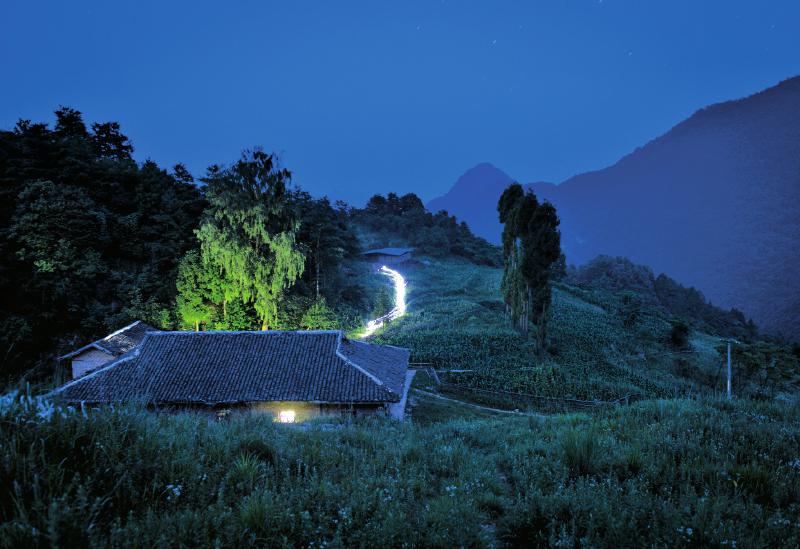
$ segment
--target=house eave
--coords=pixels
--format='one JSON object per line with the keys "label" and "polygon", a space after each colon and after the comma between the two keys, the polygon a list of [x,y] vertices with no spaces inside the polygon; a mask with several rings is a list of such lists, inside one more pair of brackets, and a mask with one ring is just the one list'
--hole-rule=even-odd
{"label": "house eave", "polygon": [[64,399],[67,403],[75,405],[104,406],[128,402],[156,406],[201,406],[212,408],[231,406],[242,406],[268,403],[291,402],[319,405],[329,405],[346,406],[369,405],[377,406],[397,403],[401,400],[377,400],[373,401],[367,400],[340,401],[318,400],[309,400],[293,398],[284,398],[257,400],[206,401],[201,399],[195,400],[182,400],[150,401],[143,399],[132,398],[125,400],[92,400]]}
{"label": "house eave", "polygon": [[115,354],[100,345],[96,342],[93,342],[78,349],[57,358],[59,361],[69,359],[79,355],[93,348],[109,355],[115,358]]}

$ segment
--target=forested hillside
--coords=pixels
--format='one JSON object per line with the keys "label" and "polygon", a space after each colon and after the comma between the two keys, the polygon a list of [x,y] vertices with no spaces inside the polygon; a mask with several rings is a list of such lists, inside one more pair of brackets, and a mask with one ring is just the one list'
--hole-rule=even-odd
{"label": "forested hillside", "polygon": [[[423,256],[402,267],[408,279],[409,313],[384,329],[376,340],[412,347],[412,361],[433,364],[444,382],[440,387],[419,370],[409,401],[411,422],[377,418],[327,418],[300,425],[283,425],[261,414],[240,414],[219,422],[200,412],[157,414],[133,405],[82,411],[58,408],[24,394],[8,395],[0,402],[0,546],[148,546],[164,544],[195,546],[464,546],[487,547],[570,546],[773,546],[797,544],[800,501],[800,433],[797,420],[798,357],[782,348],[750,344],[740,348],[757,362],[735,355],[735,398],[730,401],[715,397],[722,388],[720,338],[693,328],[685,342],[671,341],[672,316],[654,305],[643,306],[641,315],[632,320],[625,309],[624,292],[558,283],[554,290],[550,346],[544,360],[538,359],[532,341],[512,326],[498,292],[502,270],[460,258]],[[526,400],[505,398],[503,391],[534,394],[560,401],[565,396],[590,400],[581,413],[554,413]],[[624,406],[593,403],[638,393],[646,401]]]}
{"label": "forested hillside", "polygon": [[88,129],[79,112],[64,107],[56,112],[55,126],[21,120],[13,130],[0,132],[0,299],[0,371],[4,376],[26,370],[42,359],[138,317],[162,326],[171,324],[169,308],[175,295],[174,276],[178,260],[194,242],[193,234],[204,206],[201,193],[181,165],[169,172],[149,161],[139,165],[131,159],[132,145],[116,123],[94,123]]}
{"label": "forested hillside", "polygon": [[[430,214],[415,195],[375,195],[363,209],[312,197],[291,183],[291,173],[260,149],[246,151],[228,166],[213,166],[196,182],[180,166],[167,173],[150,161],[138,166],[130,157],[130,145],[115,125],[86,129],[75,111],[59,111],[54,129],[24,122],[2,135],[3,167],[3,375],[18,381],[21,372],[52,387],[55,354],[137,318],[168,329],[343,328],[357,334],[365,318],[394,305],[381,280],[358,255],[366,246],[414,246],[414,257],[400,267],[407,281],[407,313],[377,331],[370,341],[409,347],[418,370],[407,404],[408,422],[348,416],[283,426],[260,414],[233,414],[221,421],[201,410],[159,414],[131,402],[112,407],[66,407],[20,382],[0,399],[0,547],[203,545],[262,546],[385,546],[770,545],[796,542],[800,491],[798,412],[800,348],[762,339],[739,312],[716,309],[699,292],[622,258],[603,257],[567,271],[558,259],[557,212],[528,194],[504,210],[511,223],[503,254],[445,212]],[[538,294],[548,332],[527,333],[529,318],[509,315],[509,281],[518,263],[539,278]],[[739,338],[733,352],[733,401],[723,400],[725,343],[731,334]]]}
{"label": "forested hillside", "polygon": [[[685,288],[658,301],[651,288],[617,277],[616,287],[586,276],[578,286],[571,277],[553,284],[552,304],[548,314],[547,352],[540,357],[534,337],[526,335],[514,326],[498,291],[503,275],[502,270],[451,258],[431,259],[403,271],[409,283],[407,315],[376,334],[376,341],[411,348],[413,361],[439,368],[442,380],[465,388],[520,393],[539,397],[610,401],[632,394],[642,398],[668,398],[680,395],[707,396],[725,392],[725,343],[732,334],[745,336],[734,348],[734,392],[741,397],[797,400],[800,389],[800,347],[757,339],[736,315],[686,299],[695,292]],[[505,396],[480,397],[477,402],[508,406]],[[512,401],[512,408],[539,408],[524,399]],[[477,395],[468,393],[466,397],[474,400]]]}
{"label": "forested hillside", "polygon": [[626,309],[633,320],[644,307],[654,307],[674,316],[685,320],[699,328],[714,334],[750,341],[757,337],[758,331],[752,320],[747,320],[742,312],[735,309],[727,311],[717,307],[707,301],[702,293],[694,288],[686,288],[664,273],[655,276],[649,267],[636,265],[626,258],[617,257],[600,256],[580,266],[570,266],[567,272],[566,282],[576,286],[599,289],[623,294]]}
{"label": "forested hillside", "polygon": [[[570,264],[582,264],[599,255],[623,256],[667,274],[683,284],[698,288],[716,305],[740,310],[769,333],[800,338],[800,277],[800,221],[800,77],[795,77],[748,97],[704,107],[657,138],[631,152],[611,166],[572,177],[559,184],[533,183],[528,186],[541,198],[551,201],[560,212],[564,251]],[[498,242],[495,205],[507,176],[492,166],[480,165],[463,176],[448,194],[429,203],[433,209],[444,208],[464,220],[480,235]]]}
{"label": "forested hillside", "polygon": [[246,151],[227,166],[213,165],[197,180],[180,164],[167,171],[150,160],[139,164],[132,159],[133,146],[115,122],[86,124],[78,111],[63,107],[55,113],[55,125],[21,120],[13,129],[0,132],[0,348],[0,378],[11,381],[25,371],[34,378],[49,378],[54,372],[56,357],[137,319],[161,329],[281,329],[358,328],[373,312],[390,306],[387,295],[358,255],[364,246],[409,245],[434,256],[453,254],[481,264],[498,265],[498,249],[472,234],[466,226],[445,213],[429,214],[415,194],[376,196],[362,209],[312,196],[293,183],[290,171],[261,149]]}
{"label": "forested hillside", "polygon": [[[258,150],[247,152],[229,167],[213,166],[197,181],[179,164],[168,172],[149,160],[139,165],[132,158],[133,146],[116,123],[92,123],[88,128],[79,112],[64,107],[56,112],[55,126],[21,120],[13,130],[0,132],[0,295],[0,375],[7,379],[26,371],[35,378],[53,375],[56,356],[138,319],[163,329],[258,329],[264,320],[255,307],[271,307],[270,324],[282,328],[357,326],[372,304],[359,279],[368,271],[353,261],[360,248],[343,206],[333,207],[326,198],[316,199],[291,184],[291,172],[272,163],[272,157]],[[233,254],[262,253],[265,261],[273,261],[278,241],[264,240],[258,250],[241,248],[245,211],[255,212],[250,227],[257,233],[272,226],[295,254],[293,275],[266,305],[256,299],[253,289],[232,283],[234,274],[202,253],[222,249]],[[226,216],[237,229],[231,232],[217,222]]]}
{"label": "forested hillside", "polygon": [[482,238],[474,235],[466,224],[445,211],[429,212],[418,197],[412,193],[397,197],[396,193],[389,193],[386,197],[379,195],[373,196],[363,209],[353,209],[351,219],[355,226],[360,228],[360,237],[366,247],[401,246],[412,246],[419,253],[436,257],[455,256],[467,259],[477,264],[497,266],[502,264],[499,249]]}

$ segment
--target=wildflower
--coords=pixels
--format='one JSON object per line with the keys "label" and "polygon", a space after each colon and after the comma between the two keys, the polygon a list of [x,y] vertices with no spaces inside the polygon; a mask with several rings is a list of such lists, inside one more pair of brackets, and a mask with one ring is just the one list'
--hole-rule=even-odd
{"label": "wildflower", "polygon": [[174,484],[168,484],[166,488],[167,494],[167,501],[171,501],[178,498],[182,492],[182,485],[178,484],[172,485]]}

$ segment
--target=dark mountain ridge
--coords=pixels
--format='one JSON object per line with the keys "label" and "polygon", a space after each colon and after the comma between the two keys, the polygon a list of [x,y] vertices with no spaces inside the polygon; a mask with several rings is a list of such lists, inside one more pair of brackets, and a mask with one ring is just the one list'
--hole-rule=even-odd
{"label": "dark mountain ridge", "polygon": [[[457,217],[467,222],[474,233],[484,237],[491,242],[498,242],[501,229],[495,209],[499,196],[508,185],[514,181],[510,176],[489,163],[480,163],[463,174],[446,194],[430,201],[427,205],[427,209],[432,212],[446,210],[452,213],[458,212]],[[489,207],[492,208],[490,215],[486,215]]]}
{"label": "dark mountain ridge", "polygon": [[[720,306],[741,309],[767,331],[797,338],[800,334],[800,246],[800,76],[748,97],[703,108],[664,134],[606,168],[574,176],[559,185],[535,183],[528,187],[557,206],[562,222],[562,244],[570,263],[582,264],[600,254],[624,256],[700,289],[712,302]],[[477,233],[496,242],[499,238],[494,202],[487,195],[476,201],[474,192],[465,196],[436,199],[429,206],[446,209],[469,223]],[[494,191],[500,178],[496,176],[486,190]]]}

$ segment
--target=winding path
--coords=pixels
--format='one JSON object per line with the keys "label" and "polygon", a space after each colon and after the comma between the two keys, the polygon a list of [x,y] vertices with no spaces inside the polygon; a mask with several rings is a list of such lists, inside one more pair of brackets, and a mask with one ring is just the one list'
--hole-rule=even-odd
{"label": "winding path", "polygon": [[406,303],[405,299],[406,293],[406,282],[403,276],[398,272],[383,265],[378,272],[391,278],[394,285],[395,293],[395,307],[389,313],[368,322],[365,331],[360,337],[365,338],[371,336],[374,332],[385,324],[405,314],[406,310]]}

